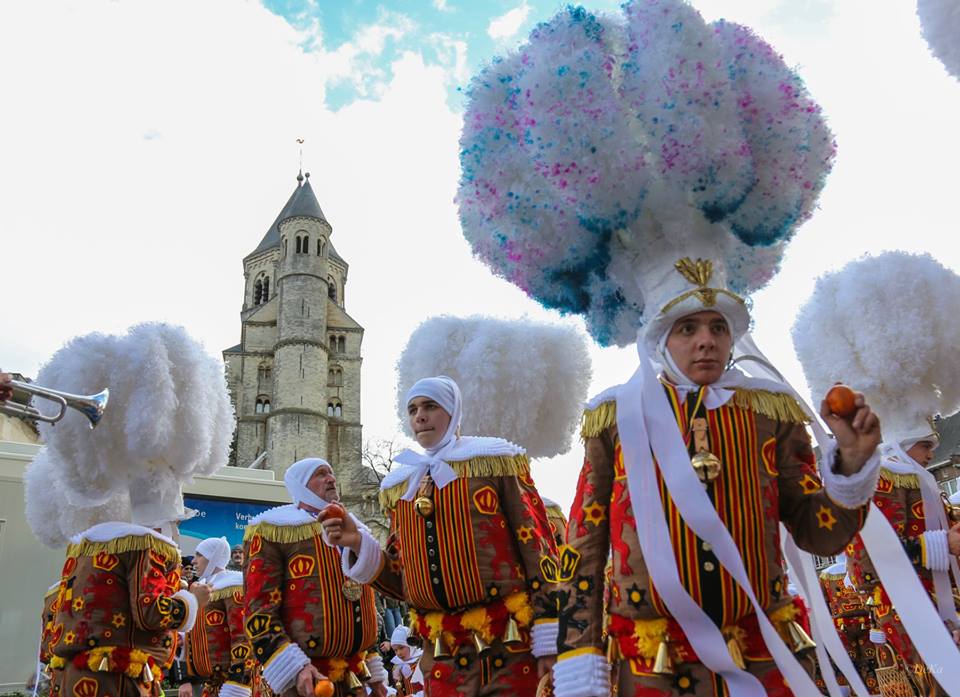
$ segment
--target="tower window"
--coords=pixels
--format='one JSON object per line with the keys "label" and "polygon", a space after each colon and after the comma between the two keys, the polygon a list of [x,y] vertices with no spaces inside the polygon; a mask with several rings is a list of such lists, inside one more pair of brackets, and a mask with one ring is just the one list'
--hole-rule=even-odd
{"label": "tower window", "polygon": [[328,277],[328,298],[336,303],[337,300],[337,290],[336,283],[333,278]]}
{"label": "tower window", "polygon": [[261,304],[261,300],[263,292],[263,286],[262,282],[259,278],[254,284],[253,303],[255,306]]}
{"label": "tower window", "polygon": [[284,238],[283,243],[283,248],[282,250],[284,259],[287,253],[287,246],[288,240]]}
{"label": "tower window", "polygon": [[327,416],[331,416],[331,418],[334,414],[334,406],[332,402],[329,402],[327,406]]}
{"label": "tower window", "polygon": [[343,385],[343,375],[342,370],[339,366],[335,366],[328,369],[328,386],[332,386],[339,387]]}
{"label": "tower window", "polygon": [[301,253],[302,238],[300,236],[296,236],[296,252],[297,254]]}
{"label": "tower window", "polygon": [[255,413],[270,413],[270,399],[264,396],[262,396],[257,398],[255,408]]}
{"label": "tower window", "polygon": [[322,239],[318,239],[317,242],[317,256],[322,256],[323,250],[323,244]]}
{"label": "tower window", "polygon": [[269,298],[270,281],[269,277],[265,277],[263,280],[262,302],[268,302]]}
{"label": "tower window", "polygon": [[338,353],[345,353],[345,336],[340,336],[337,341],[338,349],[337,348]]}
{"label": "tower window", "polygon": [[334,416],[337,417],[342,417],[342,406],[338,403],[334,405]]}

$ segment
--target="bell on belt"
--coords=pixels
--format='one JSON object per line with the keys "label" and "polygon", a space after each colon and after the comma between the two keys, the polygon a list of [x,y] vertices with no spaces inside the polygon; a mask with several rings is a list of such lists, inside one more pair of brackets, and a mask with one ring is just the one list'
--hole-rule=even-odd
{"label": "bell on belt", "polygon": [[727,643],[728,651],[734,663],[739,669],[744,670],[746,666],[738,641],[734,638],[730,638]]}
{"label": "bell on belt", "polygon": [[815,648],[816,644],[798,622],[791,620],[787,625],[787,632],[793,645],[792,650],[796,653],[805,650]]}
{"label": "bell on belt", "polygon": [[148,683],[153,683],[154,677],[149,665],[150,664],[144,663],[142,675],[143,682]]}
{"label": "bell on belt", "polygon": [[415,499],[414,506],[418,514],[425,518],[433,514],[434,510],[434,503],[432,499],[426,496],[420,496]]}
{"label": "bell on belt", "polygon": [[450,654],[448,652],[444,641],[442,635],[438,635],[434,641],[433,659],[438,660],[442,660],[450,658]]}
{"label": "bell on belt", "polygon": [[359,679],[355,673],[351,671],[348,671],[346,680],[347,684],[349,690],[352,691],[363,687],[363,683]]}
{"label": "bell on belt", "polygon": [[107,655],[104,655],[99,665],[97,670],[101,672],[109,671],[109,661]]}
{"label": "bell on belt", "polygon": [[363,680],[368,680],[372,677],[367,664],[365,660],[361,662],[359,668],[360,675],[358,676]]}
{"label": "bell on belt", "polygon": [[522,644],[523,642],[516,620],[511,615],[508,619],[502,640],[505,646],[514,646]]}
{"label": "bell on belt", "polygon": [[661,641],[658,648],[653,668],[653,673],[660,675],[672,675],[674,672],[674,666],[671,659],[667,642]]}
{"label": "bell on belt", "polygon": [[490,647],[477,632],[473,632],[472,635],[474,645],[477,652],[478,656],[482,656],[486,654],[490,649]]}
{"label": "bell on belt", "polygon": [[721,469],[721,461],[717,456],[709,452],[698,452],[692,457],[691,462],[701,482],[711,482],[719,476]]}

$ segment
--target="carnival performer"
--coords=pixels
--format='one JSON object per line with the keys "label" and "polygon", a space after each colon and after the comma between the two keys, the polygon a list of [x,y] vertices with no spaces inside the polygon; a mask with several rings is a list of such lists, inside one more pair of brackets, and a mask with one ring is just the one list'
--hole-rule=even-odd
{"label": "carnival performer", "polygon": [[[779,695],[815,693],[803,609],[787,594],[779,523],[792,535],[787,549],[834,555],[860,529],[877,475],[879,422],[860,395],[850,419],[822,410],[836,438],[826,443],[819,472],[805,424],[813,417],[751,344],[748,297],[776,274],[786,242],[814,209],[836,150],[820,109],[773,49],[744,27],[721,21],[709,25],[686,2],[627,0],[621,16],[598,16],[574,7],[536,28],[518,51],[492,63],[471,83],[460,148],[462,175],[457,197],[462,231],[481,261],[549,308],[584,315],[589,332],[602,345],[636,343],[640,367],[629,381],[590,400],[583,417],[584,463],[560,558],[560,620],[554,688],[557,697],[610,695],[609,647],[620,695]],[[610,646],[604,647],[602,613],[603,569],[612,550]],[[729,364],[734,353],[756,356],[747,373]]]}
{"label": "carnival performer", "polygon": [[393,632],[390,639],[392,649],[395,655],[392,660],[394,683],[396,687],[397,697],[424,697],[424,677],[419,665],[423,652],[422,647],[410,643],[410,628],[400,624]]}
{"label": "carnival performer", "polygon": [[555,541],[558,548],[564,543],[566,533],[567,519],[560,505],[544,496],[543,500],[550,529],[554,536]]}
{"label": "carnival performer", "polygon": [[[306,458],[295,463],[284,473],[284,481],[293,503],[270,509],[249,520],[244,537],[244,560],[245,630],[252,644],[254,657],[262,666],[262,677],[275,695],[312,697],[318,680],[332,680],[336,697],[364,694],[361,677],[367,679],[375,695],[385,696],[386,671],[379,655],[371,650],[377,638],[377,622],[372,589],[344,576],[340,550],[323,542],[320,518],[336,510],[342,514],[335,475],[330,465],[321,458]],[[373,539],[366,527],[357,524],[358,533]]]}
{"label": "carnival performer", "polygon": [[[52,656],[52,695],[70,697],[156,697],[161,691],[160,682],[175,653],[178,631],[189,631],[210,597],[210,586],[197,583],[188,591],[180,588],[177,524],[191,515],[184,506],[180,484],[192,475],[211,473],[225,461],[231,437],[232,415],[221,367],[180,328],[157,323],[136,326],[123,336],[90,335],[72,340],[45,365],[38,379],[63,391],[86,393],[106,381],[115,397],[109,417],[93,432],[82,415],[67,413],[55,428],[40,424],[45,445],[25,473],[27,518],[34,532],[45,544],[67,549],[56,601],[56,611],[44,647]],[[182,400],[186,393],[195,401]]]}
{"label": "carnival performer", "polygon": [[200,580],[211,585],[210,601],[204,611],[200,613],[194,626],[184,637],[183,656],[187,674],[181,676],[180,697],[192,697],[191,679],[200,678],[205,680],[203,697],[250,697],[255,663],[249,639],[244,630],[243,575],[238,571],[228,571],[224,568],[229,563],[231,550],[226,537],[204,539],[197,545],[193,563]]}
{"label": "carnival performer", "polygon": [[[891,252],[859,259],[819,279],[811,297],[802,308],[794,327],[794,342],[810,386],[817,390],[839,377],[867,392],[884,422],[881,468],[873,502],[890,524],[946,628],[955,633],[960,626],[957,610],[957,556],[960,552],[960,525],[951,520],[934,476],[927,470],[940,439],[935,416],[953,413],[960,407],[960,376],[956,376],[954,347],[960,339],[960,324],[944,321],[939,307],[960,301],[960,277],[927,255]],[[945,694],[943,689],[960,689],[957,685],[943,684],[942,670],[928,670],[926,666],[945,662],[922,654],[915,644],[919,637],[908,635],[901,617],[915,609],[893,601],[860,535],[847,546],[848,576],[872,610],[877,626],[900,659],[899,677],[889,670],[883,680],[910,691],[912,682],[922,694]],[[851,313],[858,314],[857,331],[846,325]],[[929,633],[942,632],[942,627],[932,627]]]}
{"label": "carnival performer", "polygon": [[[543,504],[531,475],[528,455],[551,456],[568,449],[577,415],[567,401],[585,394],[591,370],[583,335],[568,326],[479,318],[438,317],[427,320],[413,333],[398,363],[398,406],[423,453],[408,449],[395,458],[396,466],[382,481],[380,501],[392,523],[385,553],[378,546],[363,547],[349,529],[338,530],[343,545],[351,549],[349,574],[358,581],[372,581],[377,589],[411,604],[411,629],[425,644],[420,666],[426,680],[425,692],[432,697],[473,697],[496,694],[534,695],[541,675],[547,674],[556,654],[556,549]],[[420,378],[426,370],[442,368],[455,375]],[[507,434],[512,438],[464,436],[461,432]],[[510,441],[530,442],[530,452]],[[539,371],[524,373],[524,366],[538,365]]]}
{"label": "carnival performer", "polygon": [[[879,688],[876,675],[876,644],[871,640],[872,620],[869,609],[847,575],[847,563],[845,554],[839,554],[835,563],[824,569],[819,576],[821,587],[827,602],[843,645],[866,687],[874,694]],[[846,680],[840,676],[840,684],[846,686]],[[820,688],[826,687],[818,682]]]}

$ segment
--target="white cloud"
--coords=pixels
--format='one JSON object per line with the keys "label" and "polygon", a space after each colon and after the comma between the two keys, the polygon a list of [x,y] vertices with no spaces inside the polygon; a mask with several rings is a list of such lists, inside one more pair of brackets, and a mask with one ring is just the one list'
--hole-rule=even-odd
{"label": "white cloud", "polygon": [[490,21],[487,31],[488,35],[495,40],[504,40],[515,36],[530,15],[531,7],[525,2],[502,15],[497,17]]}
{"label": "white cloud", "polygon": [[447,0],[432,0],[433,7],[439,11],[444,12],[450,9],[447,3]]}

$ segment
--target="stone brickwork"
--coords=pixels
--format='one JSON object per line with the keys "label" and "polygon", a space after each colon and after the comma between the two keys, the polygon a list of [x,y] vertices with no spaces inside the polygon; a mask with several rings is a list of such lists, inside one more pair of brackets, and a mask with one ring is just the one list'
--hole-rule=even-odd
{"label": "stone brickwork", "polygon": [[223,352],[228,383],[238,422],[230,464],[246,467],[265,454],[262,465],[281,476],[292,463],[304,457],[317,456],[328,460],[336,471],[345,504],[380,533],[384,525],[376,501],[377,481],[361,464],[362,438],[360,398],[362,327],[346,313],[345,300],[348,266],[329,241],[333,230],[320,209],[307,177],[300,177],[294,193],[255,251],[244,259],[245,290],[241,314],[241,343]]}

